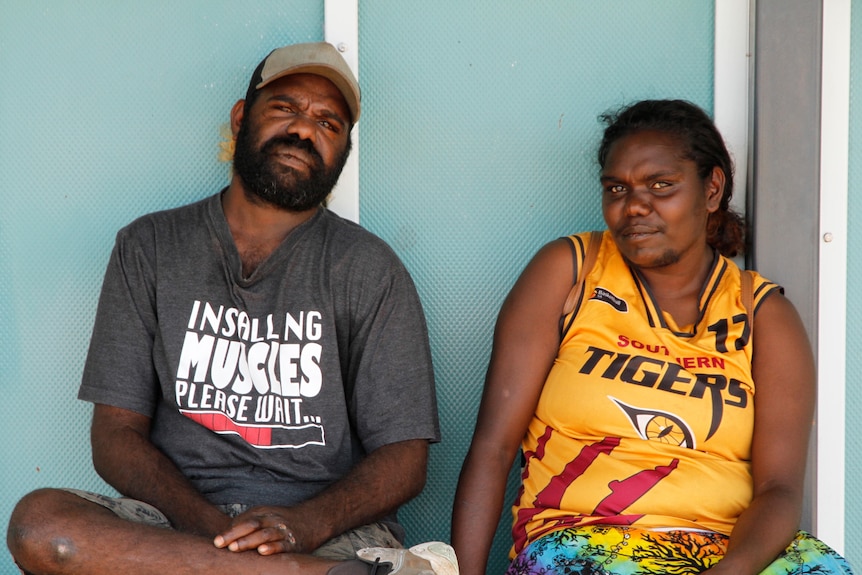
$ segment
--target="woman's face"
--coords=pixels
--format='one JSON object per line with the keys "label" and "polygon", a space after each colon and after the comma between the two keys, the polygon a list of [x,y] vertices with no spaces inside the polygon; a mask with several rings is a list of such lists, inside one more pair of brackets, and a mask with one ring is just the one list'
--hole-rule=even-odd
{"label": "woman's face", "polygon": [[653,131],[639,131],[620,138],[609,149],[601,176],[603,190],[602,203],[604,219],[616,244],[627,261],[640,268],[655,268],[688,262],[696,265],[709,251],[706,241],[707,216],[718,209],[724,185],[724,172],[717,166],[704,180],[698,176],[696,163],[683,157],[684,150],[678,137],[668,133]]}

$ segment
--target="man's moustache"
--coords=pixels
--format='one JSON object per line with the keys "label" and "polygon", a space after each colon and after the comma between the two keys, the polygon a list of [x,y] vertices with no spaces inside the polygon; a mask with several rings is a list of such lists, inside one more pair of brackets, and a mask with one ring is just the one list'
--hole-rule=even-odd
{"label": "man's moustache", "polygon": [[294,135],[289,136],[275,137],[267,141],[262,148],[261,151],[265,153],[271,153],[279,146],[291,147],[306,152],[313,157],[315,162],[318,166],[323,164],[323,159],[310,140],[302,139]]}

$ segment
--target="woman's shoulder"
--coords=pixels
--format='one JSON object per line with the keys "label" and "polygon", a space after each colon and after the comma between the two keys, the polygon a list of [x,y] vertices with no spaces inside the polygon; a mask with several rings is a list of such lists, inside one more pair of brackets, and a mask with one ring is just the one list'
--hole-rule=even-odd
{"label": "woman's shoulder", "polygon": [[764,303],[770,299],[784,299],[784,290],[782,286],[764,276],[755,270],[742,268],[732,259],[720,256],[725,269],[725,278],[734,284],[733,288],[740,290],[743,301],[749,301],[748,305],[752,306],[751,313],[756,314]]}

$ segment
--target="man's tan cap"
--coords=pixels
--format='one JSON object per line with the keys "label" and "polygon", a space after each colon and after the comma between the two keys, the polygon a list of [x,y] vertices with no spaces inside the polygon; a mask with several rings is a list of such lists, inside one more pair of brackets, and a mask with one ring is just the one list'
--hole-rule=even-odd
{"label": "man's tan cap", "polygon": [[251,79],[245,101],[250,101],[256,91],[277,79],[293,74],[306,73],[322,76],[331,81],[341,92],[352,115],[352,124],[356,123],[360,115],[360,89],[357,81],[348,64],[334,46],[325,42],[314,42],[289,45],[272,51],[257,67]]}

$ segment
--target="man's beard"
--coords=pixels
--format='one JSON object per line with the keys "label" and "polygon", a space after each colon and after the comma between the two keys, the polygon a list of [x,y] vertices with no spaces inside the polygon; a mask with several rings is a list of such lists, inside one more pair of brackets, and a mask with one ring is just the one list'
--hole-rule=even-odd
{"label": "man's beard", "polygon": [[[257,131],[249,127],[250,122],[246,121],[241,126],[237,136],[233,166],[234,171],[242,180],[246,194],[251,194],[265,202],[287,211],[296,212],[306,211],[321,205],[335,186],[349,154],[351,146],[350,138],[343,153],[331,168],[327,169],[322,158],[310,141],[301,139],[295,134],[273,138],[264,143],[259,150],[255,150],[253,140]],[[305,151],[313,160],[309,176],[303,177],[293,168],[283,166],[273,160],[273,153],[281,146],[291,147]]]}

